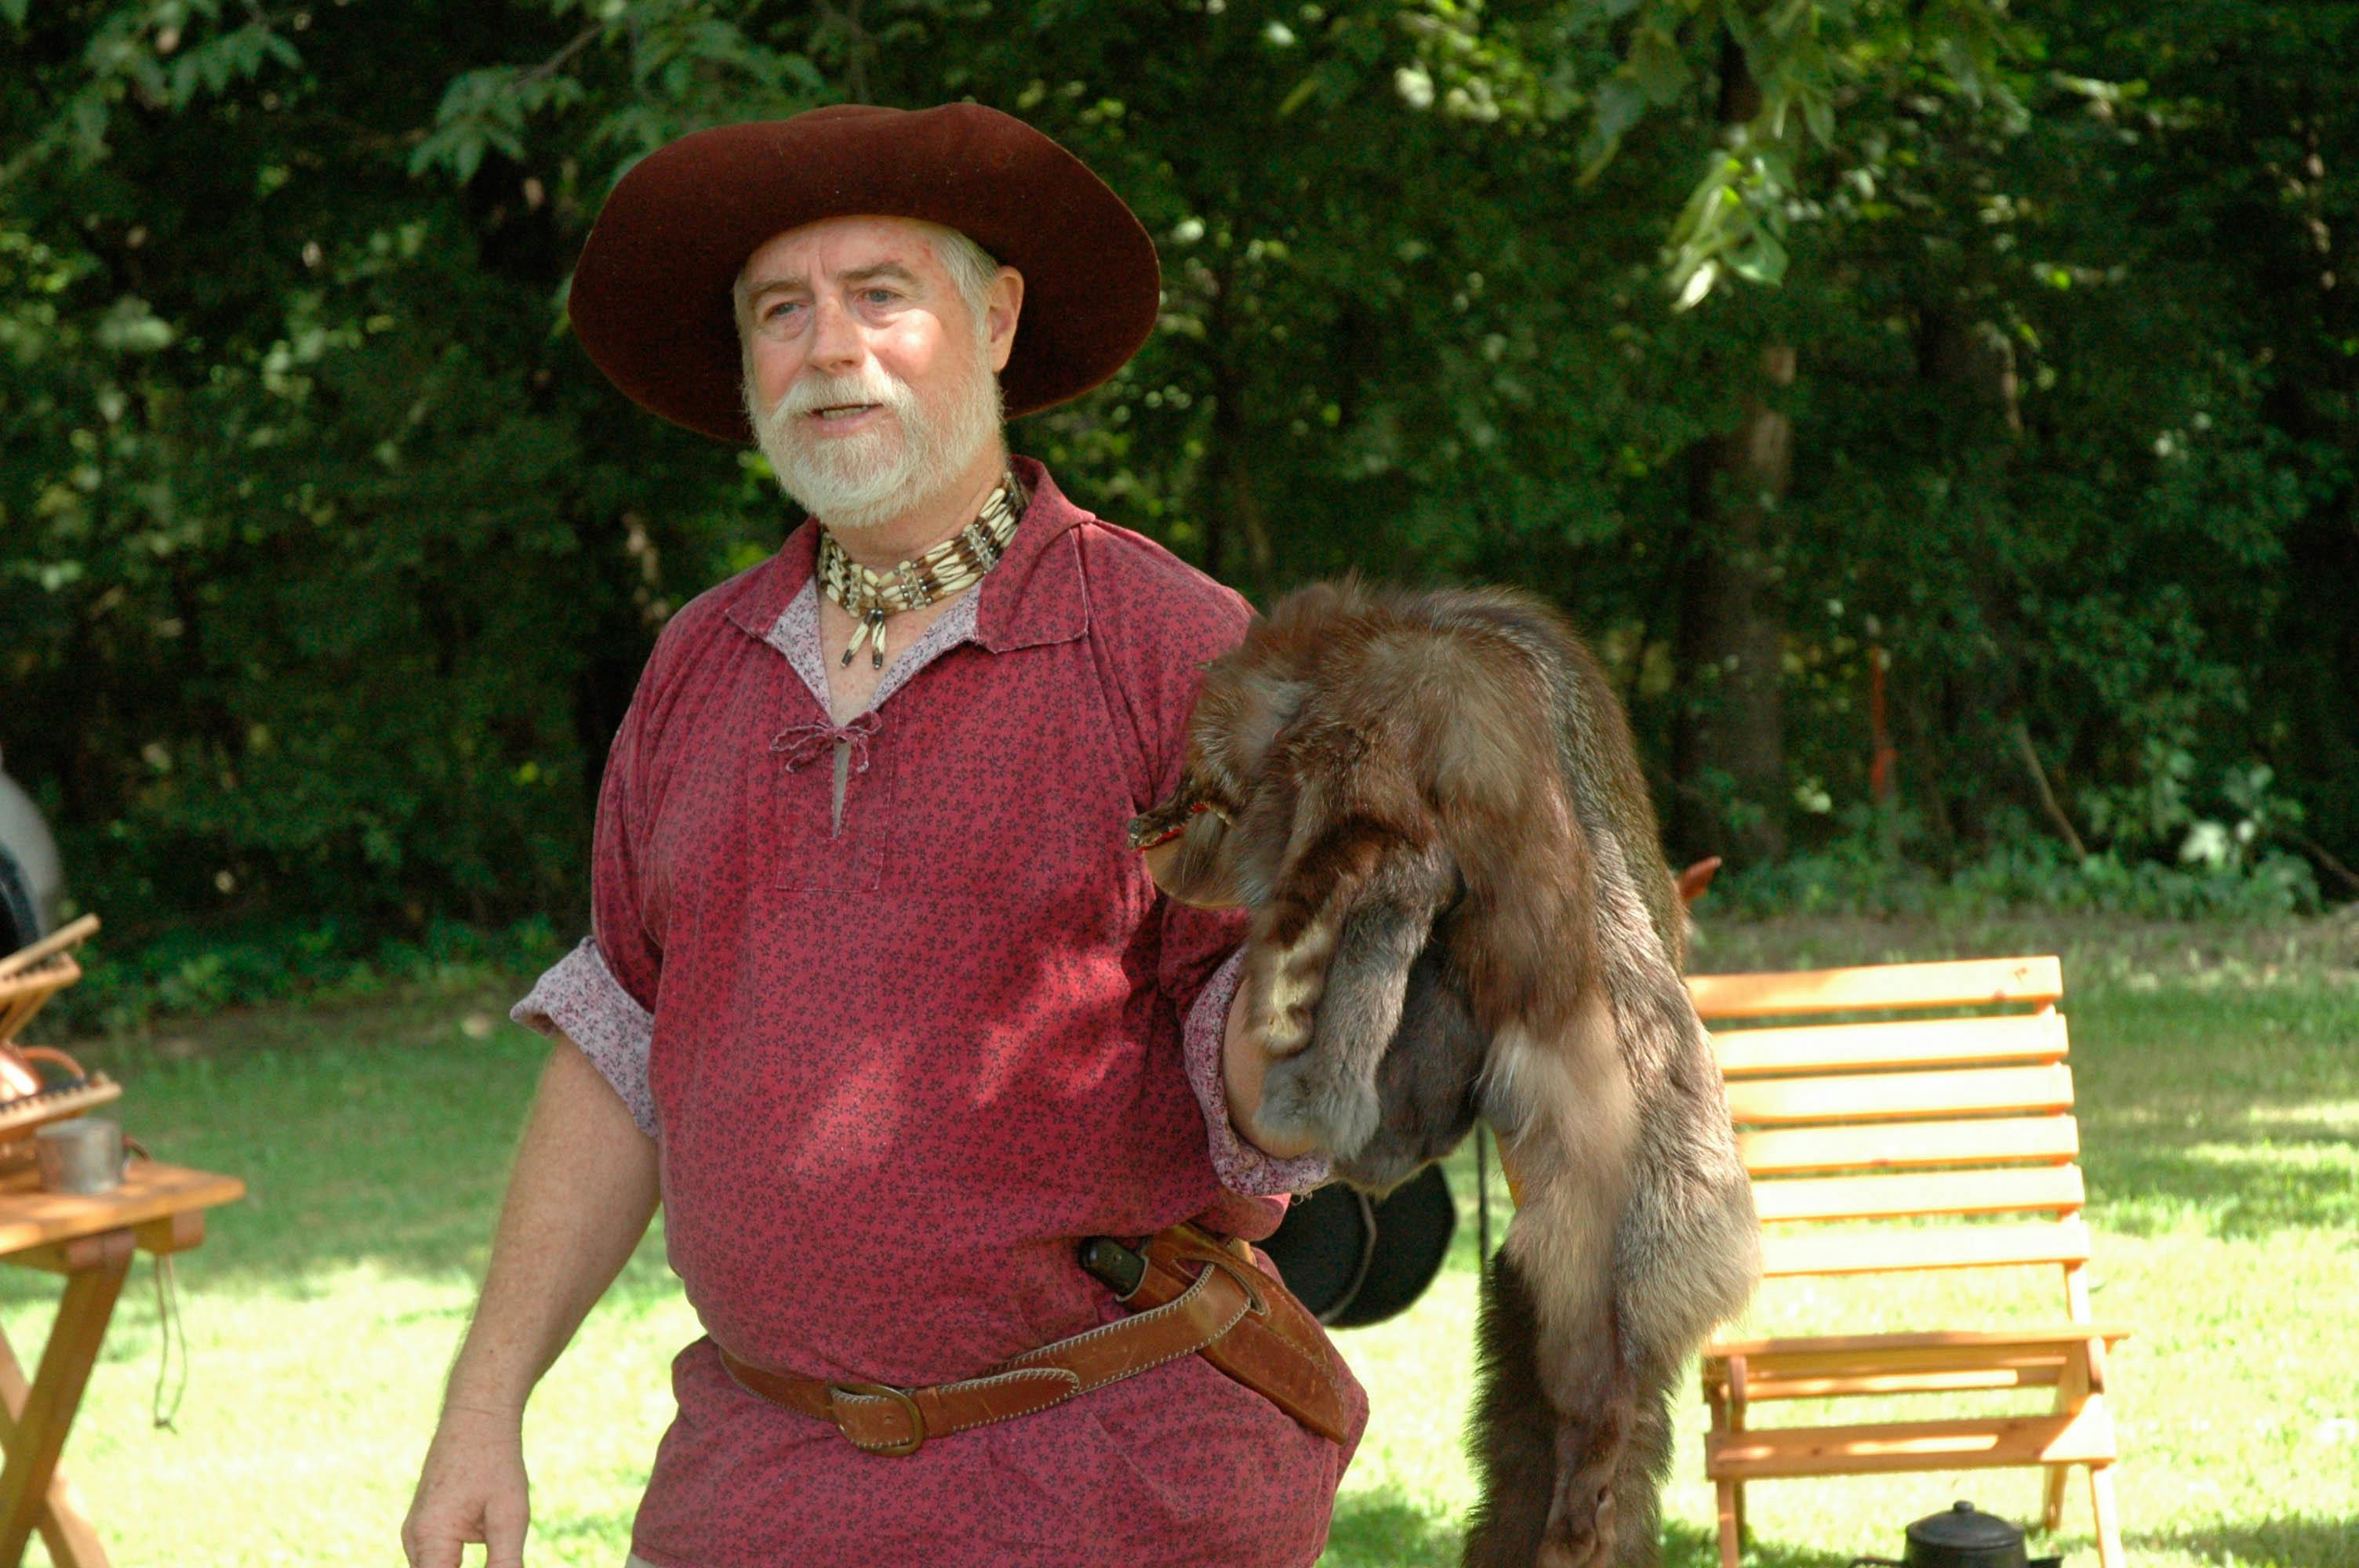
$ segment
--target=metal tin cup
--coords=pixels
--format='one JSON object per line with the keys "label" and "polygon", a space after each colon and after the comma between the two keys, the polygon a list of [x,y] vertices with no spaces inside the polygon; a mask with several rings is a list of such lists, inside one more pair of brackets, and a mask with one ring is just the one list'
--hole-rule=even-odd
{"label": "metal tin cup", "polygon": [[53,1193],[92,1195],[110,1191],[119,1186],[127,1167],[123,1134],[119,1123],[104,1118],[81,1117],[55,1122],[35,1130],[36,1153],[41,1188]]}

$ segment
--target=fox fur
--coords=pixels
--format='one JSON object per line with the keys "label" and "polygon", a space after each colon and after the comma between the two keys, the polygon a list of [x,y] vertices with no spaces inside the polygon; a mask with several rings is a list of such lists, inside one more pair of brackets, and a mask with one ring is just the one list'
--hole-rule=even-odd
{"label": "fox fur", "polygon": [[1658,1496],[1668,1457],[1670,1388],[1686,1355],[1747,1301],[1759,1273],[1757,1227],[1711,1050],[1680,976],[1686,929],[1625,720],[1596,661],[1556,613],[1533,599],[1503,590],[1397,591],[1343,581],[1292,594],[1205,673],[1180,788],[1132,825],[1135,843],[1180,835],[1156,878],[1174,898],[1251,911],[1244,986],[1269,1060],[1258,1120],[1266,1131],[1314,1138],[1347,1182],[1383,1192],[1455,1145],[1478,1114],[1491,1122],[1519,1177],[1520,1206],[1484,1281],[1473,1449],[1483,1488],[1464,1549],[1469,1568],[1630,1568],[1657,1561]]}

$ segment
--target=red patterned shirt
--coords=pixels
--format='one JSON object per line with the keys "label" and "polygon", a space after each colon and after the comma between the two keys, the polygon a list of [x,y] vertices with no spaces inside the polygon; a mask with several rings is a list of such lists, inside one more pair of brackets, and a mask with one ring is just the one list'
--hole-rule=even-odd
{"label": "red patterned shirt", "polygon": [[907,1458],[861,1454],[831,1426],[767,1404],[728,1378],[715,1346],[804,1376],[915,1386],[964,1379],[1017,1353],[1126,1314],[1075,1260],[1078,1237],[1145,1234],[1186,1217],[1256,1240],[1276,1228],[1283,1197],[1324,1179],[1323,1160],[1273,1161],[1237,1138],[1227,1118],[1218,1060],[1243,918],[1177,905],[1158,893],[1125,840],[1125,821],[1175,786],[1201,665],[1238,640],[1250,612],[1241,600],[1145,538],[1078,510],[1032,460],[1015,460],[1031,498],[1005,558],[896,659],[865,714],[832,724],[819,648],[812,524],[798,528],[771,559],[692,601],[665,628],[609,755],[593,849],[594,937],[545,975],[515,1016],[579,1044],[658,1143],[669,1255],[707,1333],[674,1361],[678,1416],[660,1444],[632,1543],[661,1568],[1129,1563],[1259,1568],[1310,1563],[1322,1549],[1334,1494],[1366,1416],[1361,1394],[1351,1444],[1332,1444],[1192,1356],[1040,1411],[929,1442]]}

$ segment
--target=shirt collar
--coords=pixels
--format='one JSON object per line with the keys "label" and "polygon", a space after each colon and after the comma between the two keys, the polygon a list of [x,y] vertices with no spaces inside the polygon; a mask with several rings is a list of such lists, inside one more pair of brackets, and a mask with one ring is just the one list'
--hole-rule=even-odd
{"label": "shirt collar", "polygon": [[[1088,617],[1074,528],[1092,515],[1068,500],[1039,461],[1014,455],[1010,464],[1030,497],[1006,551],[979,583],[975,642],[994,653],[1073,640],[1087,632]],[[727,613],[739,628],[758,640],[766,639],[782,612],[815,573],[819,525],[808,519],[790,533],[776,554],[753,572],[745,590]]]}

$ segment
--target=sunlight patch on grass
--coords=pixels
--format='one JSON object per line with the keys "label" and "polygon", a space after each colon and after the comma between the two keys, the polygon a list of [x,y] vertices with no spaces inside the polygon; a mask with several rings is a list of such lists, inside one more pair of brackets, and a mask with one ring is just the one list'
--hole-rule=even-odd
{"label": "sunlight patch on grass", "polygon": [[[491,995],[207,1020],[177,1036],[173,1061],[131,1041],[77,1053],[125,1082],[122,1120],[163,1158],[240,1173],[253,1190],[179,1265],[193,1372],[175,1433],[148,1423],[160,1339],[146,1260],[127,1286],[65,1458],[120,1568],[390,1563],[446,1368],[473,1303],[515,1136],[547,1048],[517,1029],[469,1033],[468,1018],[503,1003]],[[2359,1562],[2359,1398],[2351,1303],[2359,1271],[2359,992],[2348,957],[2321,958],[2324,937],[2224,952],[2212,935],[2137,931],[2136,964],[2067,959],[2068,1000],[2095,1245],[2096,1316],[2136,1330],[2114,1360],[2125,1526],[2136,1568],[2349,1568]],[[1471,1388],[1475,1258],[1471,1150],[1450,1162],[1463,1223],[1442,1278],[1409,1314],[1337,1339],[1372,1396],[1373,1420],[1337,1501],[1327,1568],[1454,1563],[1472,1487],[1461,1445]],[[618,1568],[656,1442],[672,1415],[668,1363],[700,1331],[664,1261],[658,1227],[541,1387],[527,1420],[537,1565]],[[2020,1520],[2037,1518],[2041,1477],[2028,1471],[1764,1483],[1753,1488],[1754,1568],[1840,1568],[1857,1553],[1898,1556],[1903,1524],[1962,1497]],[[1748,1330],[1853,1331],[2052,1321],[2060,1302],[2053,1271],[1783,1282],[1756,1303]],[[1688,1380],[1665,1509],[1669,1568],[1712,1565],[1712,1493],[1701,1477],[1702,1403]],[[1896,946],[1928,954],[2053,949],[1879,925],[1864,935],[1810,931],[1814,962],[1865,962]],[[0,1271],[0,1322],[27,1361],[37,1357],[57,1293],[53,1277]],[[1707,946],[1718,968],[1797,967],[1792,934],[1723,925]],[[2076,1475],[2058,1549],[2074,1568],[2093,1564],[2085,1485]],[[1495,1243],[1507,1206],[1494,1173]]]}

